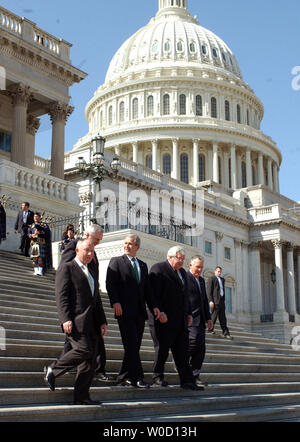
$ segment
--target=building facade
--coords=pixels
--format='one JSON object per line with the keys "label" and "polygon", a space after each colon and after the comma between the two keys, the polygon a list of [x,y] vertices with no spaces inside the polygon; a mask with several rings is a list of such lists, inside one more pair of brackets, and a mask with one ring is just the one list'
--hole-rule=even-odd
{"label": "building facade", "polygon": [[[151,264],[154,256],[163,260],[170,240],[185,243],[188,249],[188,256],[198,252],[205,257],[204,277],[211,276],[216,265],[221,265],[227,282],[226,287],[228,317],[233,321],[244,324],[250,329],[278,338],[283,342],[290,342],[292,328],[300,322],[300,216],[299,205],[280,194],[279,171],[283,157],[276,143],[259,129],[264,113],[263,105],[250,86],[244,82],[237,60],[228,46],[217,36],[202,26],[189,14],[187,0],[160,0],[156,16],[124,43],[113,57],[107,72],[105,83],[100,86],[86,106],[85,116],[89,124],[89,133],[79,140],[65,159],[65,177],[79,182],[81,201],[87,211],[92,210],[94,189],[91,181],[78,179],[75,164],[79,155],[90,161],[92,156],[91,139],[100,132],[106,139],[106,156],[119,155],[122,166],[120,177],[129,192],[142,188],[149,196],[153,190],[188,191],[204,190],[204,230],[202,234],[191,239],[182,232],[173,236],[171,230],[163,226],[154,230],[140,226],[136,229],[143,232],[147,246],[141,249],[141,257]],[[104,269],[110,257],[119,251],[120,229],[131,226],[119,220],[98,252]],[[118,183],[108,179],[102,188],[118,192]]]}

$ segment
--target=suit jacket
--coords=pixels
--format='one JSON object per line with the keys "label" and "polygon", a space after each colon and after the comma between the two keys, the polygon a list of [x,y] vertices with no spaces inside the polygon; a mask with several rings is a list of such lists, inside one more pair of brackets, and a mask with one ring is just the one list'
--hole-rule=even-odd
{"label": "suit jacket", "polygon": [[[76,256],[76,249],[79,239],[74,239],[76,240],[72,240],[69,244],[67,244],[62,254],[61,259],[60,266],[68,262],[71,262]],[[94,257],[92,261],[88,265],[89,272],[91,273],[93,277],[99,281],[99,263],[97,258],[96,253],[94,253]]]}
{"label": "suit jacket", "polygon": [[207,291],[208,301],[211,302],[215,302],[213,303],[217,305],[221,302],[225,302],[225,279],[221,277],[222,282],[224,290],[224,296],[220,296],[220,287],[218,279],[215,275],[208,280]]}
{"label": "suit jacket", "polygon": [[23,217],[23,210],[22,210],[18,212],[17,218],[15,224],[15,230],[19,231],[18,232],[18,233],[22,233],[27,232],[27,228],[34,223],[34,213],[30,210],[28,210],[26,222],[24,224]]}
{"label": "suit jacket", "polygon": [[195,278],[189,270],[187,273],[188,293],[191,305],[193,320],[193,326],[199,326],[206,329],[206,322],[212,318],[209,311],[209,307],[204,279],[199,276],[200,290],[197,282]]}
{"label": "suit jacket", "polygon": [[68,321],[73,321],[73,327],[72,334],[81,334],[100,333],[100,326],[107,322],[100,297],[98,280],[94,278],[95,288],[93,297],[87,277],[79,267],[75,260],[74,260],[59,267],[56,276],[56,285],[55,289],[56,297],[56,303],[60,322],[62,324]]}
{"label": "suit jacket", "polygon": [[151,312],[156,306],[152,296],[149,291],[148,272],[147,264],[138,259],[138,262],[141,270],[140,283],[137,282],[132,265],[126,254],[111,259],[107,270],[106,283],[107,292],[110,299],[111,306],[116,303],[120,303],[123,311],[123,318],[136,318],[137,316],[141,316],[146,320],[148,317],[146,310],[146,302]]}
{"label": "suit jacket", "polygon": [[155,294],[157,302],[157,306],[161,311],[166,313],[168,318],[168,328],[176,327],[183,325],[187,328],[187,316],[192,314],[191,307],[189,300],[186,273],[184,269],[180,269],[180,273],[184,281],[184,286],[180,283],[173,269],[168,261],[163,261],[165,262],[158,263],[152,266],[149,275],[150,288]]}

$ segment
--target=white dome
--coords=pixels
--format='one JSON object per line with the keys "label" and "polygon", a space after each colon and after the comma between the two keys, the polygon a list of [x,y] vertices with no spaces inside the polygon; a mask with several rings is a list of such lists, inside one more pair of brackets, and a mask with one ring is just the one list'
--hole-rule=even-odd
{"label": "white dome", "polygon": [[[147,25],[139,30],[122,45],[113,58],[107,72],[105,83],[112,81],[123,75],[157,67],[166,67],[170,66],[175,67],[189,66],[194,68],[198,67],[202,69],[206,66],[211,66],[226,70],[238,77],[242,78],[238,64],[232,52],[226,44],[215,34],[199,25],[198,21],[190,15],[183,1],[162,0],[158,13]],[[174,3],[182,6],[167,6]]]}

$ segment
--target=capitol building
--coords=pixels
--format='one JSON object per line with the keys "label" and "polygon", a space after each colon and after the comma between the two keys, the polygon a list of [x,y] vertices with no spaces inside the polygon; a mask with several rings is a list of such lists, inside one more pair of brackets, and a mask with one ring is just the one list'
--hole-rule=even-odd
{"label": "capitol building", "polygon": [[[243,325],[248,329],[289,344],[293,327],[300,324],[300,205],[280,194],[279,172],[282,161],[281,151],[271,137],[260,130],[264,112],[264,105],[244,79],[237,60],[226,43],[215,34],[201,26],[196,18],[189,13],[187,0],[158,0],[158,12],[148,23],[123,43],[110,62],[104,82],[87,101],[85,116],[90,129],[63,158],[63,143],[60,135],[68,116],[73,110],[68,104],[68,87],[83,80],[86,75],[70,65],[68,44],[63,41],[65,48],[64,57],[52,73],[57,58],[48,54],[48,61],[36,59],[43,71],[51,69],[52,85],[46,98],[35,94],[35,100],[29,100],[33,118],[49,112],[53,126],[53,136],[51,166],[44,160],[34,158],[32,146],[30,161],[24,164],[22,152],[14,147],[18,143],[14,139],[11,153],[0,151],[0,179],[2,164],[18,163],[19,188],[27,185],[28,168],[39,170],[37,179],[30,183],[31,193],[39,182],[43,185],[45,178],[41,171],[49,171],[47,189],[56,202],[56,211],[52,208],[50,215],[65,216],[82,211],[89,216],[94,213],[96,189],[94,181],[88,177],[81,176],[78,169],[78,157],[90,164],[93,157],[93,139],[99,134],[105,138],[105,157],[108,166],[116,156],[122,165],[117,178],[111,174],[101,183],[103,207],[108,209],[103,214],[106,235],[97,250],[100,266],[100,288],[105,289],[105,271],[111,257],[123,254],[122,243],[126,233],[138,231],[142,241],[139,257],[150,265],[166,259],[166,251],[175,244],[182,244],[186,252],[186,267],[192,255],[199,254],[204,258],[204,278],[211,276],[216,266],[221,266],[226,283],[227,316],[230,322]],[[194,196],[199,190],[203,196],[203,227],[200,235],[190,236],[188,223],[176,224],[173,218],[166,224],[164,211],[157,213],[158,224],[154,225],[146,222],[131,226],[127,216],[117,214],[115,224],[107,222],[106,216],[111,214],[111,206],[106,195],[115,194],[117,205],[120,201],[120,187],[132,196],[139,189],[151,198],[152,191],[169,192],[173,206],[181,193],[192,195],[189,204],[192,211],[196,213],[197,203]],[[149,213],[143,213],[138,200],[128,199],[125,211],[138,213],[144,221],[149,220]],[[35,202],[36,207],[42,201],[47,211],[47,197],[44,192]],[[66,82],[54,94],[56,82]],[[22,80],[28,85],[32,80],[29,75]],[[0,106],[0,126],[5,121]],[[79,191],[81,210],[75,197]],[[3,101],[8,102],[8,96],[2,96]],[[45,39],[34,42],[43,44]],[[39,129],[34,125],[32,133]],[[11,118],[17,119],[16,112]]]}

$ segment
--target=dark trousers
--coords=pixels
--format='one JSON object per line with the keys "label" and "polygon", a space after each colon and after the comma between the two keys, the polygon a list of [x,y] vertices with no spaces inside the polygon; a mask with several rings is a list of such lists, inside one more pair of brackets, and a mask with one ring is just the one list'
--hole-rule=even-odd
{"label": "dark trousers", "polygon": [[[98,342],[98,350],[96,360],[95,374],[106,373],[106,351],[104,341],[102,336],[100,336]],[[62,352],[60,356],[61,357],[66,353],[72,349],[72,347],[67,336],[66,337],[64,345]]]}
{"label": "dark trousers", "polygon": [[189,359],[191,367],[192,367],[193,375],[196,376],[200,373],[205,356],[206,349],[205,340],[205,329],[200,326],[190,326],[189,329]]}
{"label": "dark trousers", "polygon": [[178,324],[171,328],[168,323],[162,324],[157,322],[153,325],[149,322],[150,331],[154,345],[155,353],[153,372],[153,379],[164,379],[165,364],[168,358],[170,349],[171,350],[178,373],[181,385],[188,383],[194,382],[194,378],[192,372],[188,359],[188,352],[189,344],[188,331],[183,324]]}
{"label": "dark trousers", "polygon": [[25,229],[24,227],[21,233],[21,239],[20,248],[22,252],[23,252],[25,256],[29,256],[30,240],[29,236],[28,238],[27,230],[28,232],[27,226]]}
{"label": "dark trousers", "polygon": [[227,327],[227,321],[225,311],[225,304],[224,300],[221,300],[219,304],[215,304],[214,308],[211,315],[211,318],[215,326],[215,324],[218,317],[219,319],[220,325],[222,329],[223,333],[229,333],[229,331]]}
{"label": "dark trousers", "polygon": [[124,349],[124,355],[121,367],[117,379],[118,382],[122,382],[123,380],[128,379],[135,383],[135,382],[144,378],[144,374],[139,353],[141,345],[145,324],[145,320],[139,317],[133,318],[126,318],[122,317],[118,317],[118,322]]}
{"label": "dark trousers", "polygon": [[96,364],[96,360],[98,348],[98,335],[96,334],[82,335],[68,335],[67,338],[71,346],[71,350],[59,357],[60,358],[51,365],[54,376],[58,377],[69,371],[73,368],[77,367],[77,371],[74,388],[74,401],[81,401],[89,398],[89,391],[93,378]]}

